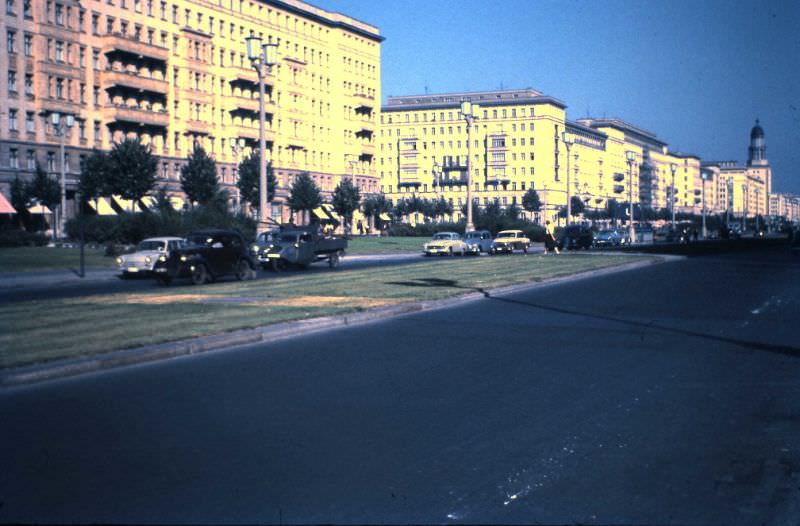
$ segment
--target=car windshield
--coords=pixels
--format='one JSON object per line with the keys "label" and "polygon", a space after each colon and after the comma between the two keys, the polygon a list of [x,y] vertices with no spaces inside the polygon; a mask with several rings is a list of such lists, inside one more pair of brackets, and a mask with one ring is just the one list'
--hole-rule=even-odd
{"label": "car windshield", "polygon": [[146,240],[141,242],[137,246],[137,251],[157,251],[164,250],[166,243],[163,241]]}
{"label": "car windshield", "polygon": [[216,240],[212,236],[200,234],[201,235],[192,235],[187,238],[187,245],[202,246],[211,245]]}
{"label": "car windshield", "polygon": [[616,234],[616,231],[612,230],[603,230],[598,233],[598,236],[608,237],[612,236]]}
{"label": "car windshield", "polygon": [[453,234],[445,233],[438,233],[433,236],[433,240],[449,240],[454,239],[454,235]]}
{"label": "car windshield", "polygon": [[298,235],[296,234],[283,234],[279,237],[281,242],[294,243],[298,241]]}
{"label": "car windshield", "polygon": [[256,240],[257,243],[267,243],[272,242],[276,240],[277,236],[274,232],[264,232],[259,235]]}
{"label": "car windshield", "polygon": [[481,233],[477,232],[469,232],[471,233],[467,233],[465,237],[467,239],[480,239],[481,237]]}
{"label": "car windshield", "polygon": [[518,233],[514,231],[503,231],[499,232],[498,237],[503,238],[503,237],[508,238],[514,238],[518,237]]}

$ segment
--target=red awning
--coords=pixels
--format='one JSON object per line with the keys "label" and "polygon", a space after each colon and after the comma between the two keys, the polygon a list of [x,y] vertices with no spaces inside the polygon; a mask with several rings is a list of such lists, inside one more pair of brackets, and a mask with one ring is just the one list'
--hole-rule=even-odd
{"label": "red awning", "polygon": [[0,214],[16,214],[16,210],[12,206],[4,195],[0,192]]}

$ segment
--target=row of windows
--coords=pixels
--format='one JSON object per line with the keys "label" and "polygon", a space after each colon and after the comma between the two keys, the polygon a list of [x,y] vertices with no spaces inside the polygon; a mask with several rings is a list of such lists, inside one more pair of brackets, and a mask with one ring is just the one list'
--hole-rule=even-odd
{"label": "row of windows", "polygon": [[[492,110],[485,109],[481,111],[484,120],[489,119],[528,117],[535,117],[534,105],[530,107],[492,109]],[[417,112],[409,113],[405,112],[403,115],[403,122],[408,123],[412,122],[413,115],[413,122],[437,122],[437,112]],[[464,117],[459,110],[456,111],[438,112],[438,121],[444,121],[463,120]],[[395,115],[388,113],[382,116],[381,123],[384,123],[384,116],[387,124],[402,122],[400,115]]]}
{"label": "row of windows", "polygon": [[[532,132],[535,130],[534,123],[527,124],[523,123],[518,126],[515,123],[511,125],[511,132],[514,133],[527,131]],[[449,127],[439,126],[439,135],[445,135],[445,129],[448,135],[454,134],[454,129],[456,135],[461,134],[462,130],[461,126],[447,126]],[[398,137],[402,135],[408,137],[412,137],[416,136],[416,129],[412,128],[408,129],[405,134],[401,134],[401,128],[395,128],[394,135]],[[437,135],[437,127],[426,127],[422,128],[422,133],[425,137],[430,133],[431,137]],[[392,129],[381,128],[381,136],[392,136]],[[504,137],[493,137],[493,140],[504,141]],[[484,133],[488,133],[488,125],[483,125],[483,129]],[[464,133],[467,131],[465,126]],[[530,141],[533,142],[533,136]],[[503,133],[501,129],[500,133]]]}

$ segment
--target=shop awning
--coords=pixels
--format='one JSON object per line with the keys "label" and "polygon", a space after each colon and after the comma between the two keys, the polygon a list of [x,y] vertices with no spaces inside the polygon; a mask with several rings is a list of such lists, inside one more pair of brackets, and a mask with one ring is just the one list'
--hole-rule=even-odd
{"label": "shop awning", "polygon": [[341,218],[339,216],[335,211],[332,204],[327,203],[323,203],[322,207],[326,213],[327,213],[330,218],[338,222],[341,222]]}
{"label": "shop awning", "polygon": [[169,200],[173,208],[178,211],[183,211],[184,201],[181,197],[175,196],[171,196],[170,195]]}
{"label": "shop awning", "polygon": [[156,207],[156,198],[149,196],[143,196],[139,201],[139,206],[143,211]]}
{"label": "shop awning", "polygon": [[312,211],[314,215],[318,218],[322,220],[330,220],[331,218],[327,215],[325,211],[322,207],[317,207],[319,208],[316,208]]}
{"label": "shop awning", "polygon": [[116,203],[121,210],[125,212],[136,212],[137,208],[132,200],[125,199],[120,196],[114,195],[113,198]]}
{"label": "shop awning", "polygon": [[4,195],[0,192],[0,214],[16,214],[16,211]]}
{"label": "shop awning", "polygon": [[103,197],[88,201],[88,205],[96,211],[98,215],[104,216],[108,216],[117,215],[107,198],[101,198]]}
{"label": "shop awning", "polygon": [[28,208],[28,212],[32,214],[52,214],[51,210],[47,207],[40,204],[36,204]]}
{"label": "shop awning", "polygon": [[382,220],[387,221],[391,221],[391,218],[386,212],[379,214],[379,218]]}

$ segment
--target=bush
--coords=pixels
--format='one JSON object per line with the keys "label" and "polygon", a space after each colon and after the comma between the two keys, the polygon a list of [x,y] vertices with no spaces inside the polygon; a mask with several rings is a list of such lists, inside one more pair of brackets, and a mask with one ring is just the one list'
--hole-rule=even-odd
{"label": "bush", "polygon": [[396,223],[390,226],[387,230],[389,236],[404,237],[430,237],[435,233],[448,231],[457,232],[463,234],[465,225],[462,223],[452,223],[446,222],[444,223],[420,223],[413,226],[406,223]]}
{"label": "bush", "polygon": [[48,237],[39,232],[28,232],[24,230],[11,229],[7,230],[0,230],[0,247],[42,246],[46,245],[48,242]]}

